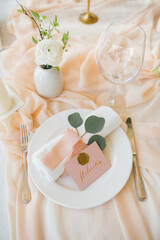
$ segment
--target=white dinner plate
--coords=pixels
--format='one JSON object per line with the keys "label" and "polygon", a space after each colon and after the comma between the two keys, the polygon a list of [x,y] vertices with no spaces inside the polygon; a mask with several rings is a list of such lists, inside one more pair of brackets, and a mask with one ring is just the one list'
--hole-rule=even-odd
{"label": "white dinner plate", "polygon": [[94,207],[102,204],[108,201],[117,195],[125,185],[130,175],[132,167],[132,152],[130,144],[128,139],[126,135],[123,130],[119,127],[106,137],[106,147],[104,153],[109,161],[111,162],[111,168],[107,171],[84,190],[80,191],[72,179],[68,176],[61,179],[55,182],[50,182],[45,179],[35,167],[32,161],[32,157],[33,153],[54,137],[65,130],[70,126],[67,119],[70,114],[74,112],[79,112],[82,117],[83,118],[92,111],[88,109],[73,109],[58,113],[54,115],[42,124],[33,136],[29,146],[28,157],[29,172],[32,179],[35,184],[41,193],[45,195],[49,199],[54,202],[58,204],[66,207],[78,209],[82,209]]}

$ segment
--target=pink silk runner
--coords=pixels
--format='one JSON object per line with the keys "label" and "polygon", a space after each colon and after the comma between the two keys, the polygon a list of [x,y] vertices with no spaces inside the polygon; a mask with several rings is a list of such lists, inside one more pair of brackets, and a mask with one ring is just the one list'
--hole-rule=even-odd
{"label": "pink silk runner", "polygon": [[[85,11],[86,1],[71,0],[63,1],[31,0],[25,3],[28,7],[39,12],[48,11],[44,14],[52,18],[57,13],[63,29],[70,29],[70,50],[64,57],[61,66],[65,83],[64,90],[60,96],[54,99],[47,100],[41,97],[36,93],[33,81],[33,75],[36,65],[34,59],[35,46],[32,40],[32,35],[36,33],[34,26],[26,17],[17,13],[16,8],[12,11],[8,25],[10,33],[16,35],[16,40],[9,49],[3,52],[1,60],[5,74],[5,81],[21,98],[25,102],[24,106],[8,118],[0,122],[0,137],[8,153],[8,157],[6,173],[7,179],[7,198],[12,240],[49,240],[53,239],[60,240],[67,239],[71,240],[80,239],[102,240],[113,239],[119,240],[123,239],[132,240],[151,239],[156,240],[160,239],[160,155],[160,81],[156,73],[150,73],[160,54],[160,39],[155,30],[160,8],[159,1],[152,2],[148,0],[143,1],[101,0],[95,0],[91,1],[93,9],[99,17],[99,22],[93,26],[82,25],[78,20],[78,15]],[[148,198],[146,202],[138,202],[135,193],[133,175],[132,173],[126,185],[114,199],[100,206],[86,210],[75,210],[62,207],[50,201],[41,194],[30,179],[32,195],[32,200],[27,206],[21,202],[21,191],[23,163],[21,150],[19,144],[19,129],[20,123],[25,122],[33,133],[49,117],[61,111],[74,108],[83,108],[94,109],[98,107],[96,97],[103,91],[111,88],[111,84],[104,80],[100,74],[96,63],[95,52],[98,39],[110,22],[125,18],[142,25],[147,34],[145,58],[141,72],[137,78],[127,84],[120,86],[119,90],[126,98],[128,114],[133,117],[140,164],[147,192]]]}

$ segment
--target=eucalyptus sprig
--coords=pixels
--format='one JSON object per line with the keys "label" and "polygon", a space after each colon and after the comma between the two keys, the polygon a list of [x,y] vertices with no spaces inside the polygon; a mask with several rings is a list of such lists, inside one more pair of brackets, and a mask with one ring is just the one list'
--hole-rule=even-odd
{"label": "eucalyptus sprig", "polygon": [[[40,17],[40,15],[32,10],[30,10],[28,9],[17,1],[17,2],[21,8],[22,9],[17,9],[17,12],[24,14],[32,20],[35,24],[39,32],[41,40],[43,40],[43,38],[44,38],[42,33],[41,24],[40,22],[43,22],[41,21],[47,17],[45,16]],[[38,43],[38,41],[33,38],[35,37],[32,37],[32,41],[33,39],[34,43]]]}
{"label": "eucalyptus sprig", "polygon": [[[69,34],[68,30],[66,34],[65,32],[62,37],[62,41],[64,45],[63,45],[62,49],[64,50],[66,48],[69,38]],[[66,51],[68,51],[67,48]]]}
{"label": "eucalyptus sprig", "polygon": [[[96,133],[100,132],[103,128],[105,123],[105,119],[101,117],[98,117],[93,115],[91,116],[90,116],[86,119],[84,124],[85,128],[85,132],[79,137],[83,137],[86,133]],[[75,128],[79,136],[78,127],[82,125],[83,121],[79,113],[76,112],[68,116],[68,121],[73,128]],[[104,150],[105,146],[106,148],[106,143],[104,138],[102,136],[95,134],[97,135],[94,135],[89,139],[88,144],[89,145],[95,141],[96,141],[101,150]]]}
{"label": "eucalyptus sprig", "polygon": [[152,70],[152,74],[153,73],[157,72],[159,77],[160,77],[160,63],[157,67]]}
{"label": "eucalyptus sprig", "polygon": [[[49,29],[45,28],[42,24],[44,19],[45,20],[48,17],[44,16],[40,16],[37,12],[35,12],[32,10],[27,8],[17,1],[17,2],[21,8],[16,10],[18,11],[17,12],[24,14],[32,20],[35,24],[39,32],[40,37],[39,41],[38,39],[35,39],[32,35],[32,39],[35,44],[36,44],[40,41],[46,38],[49,39],[54,38],[56,33],[60,34],[59,28],[58,30],[59,24],[57,19],[57,15],[54,16],[54,20],[50,21],[48,28]],[[67,47],[69,38],[69,33],[67,30],[67,33],[63,33],[61,40],[63,44],[62,49],[66,51],[68,51]]]}

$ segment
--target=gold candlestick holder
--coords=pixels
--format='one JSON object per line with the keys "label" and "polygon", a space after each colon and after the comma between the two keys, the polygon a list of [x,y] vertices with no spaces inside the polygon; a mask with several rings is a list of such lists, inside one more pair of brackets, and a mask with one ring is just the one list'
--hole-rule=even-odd
{"label": "gold candlestick holder", "polygon": [[93,24],[97,22],[98,21],[98,17],[93,13],[90,12],[90,0],[88,0],[88,8],[87,12],[83,13],[79,16],[79,19],[82,23],[87,24]]}

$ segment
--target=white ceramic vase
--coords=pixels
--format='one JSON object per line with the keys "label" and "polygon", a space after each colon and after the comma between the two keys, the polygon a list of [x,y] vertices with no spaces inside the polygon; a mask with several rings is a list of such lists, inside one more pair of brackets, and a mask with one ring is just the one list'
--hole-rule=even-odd
{"label": "white ceramic vase", "polygon": [[59,96],[63,89],[63,79],[61,70],[59,71],[55,68],[53,67],[49,69],[45,69],[40,66],[37,66],[34,72],[34,81],[35,87],[39,95],[46,98],[53,98]]}

